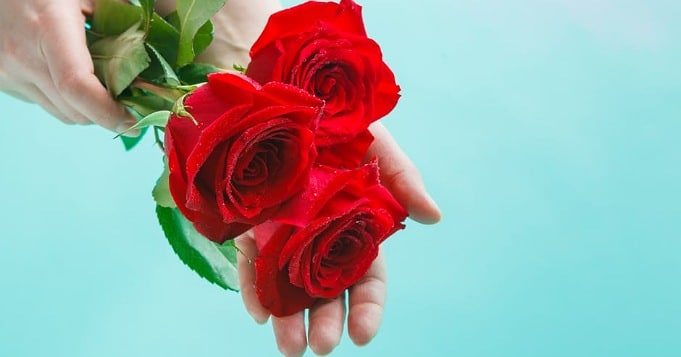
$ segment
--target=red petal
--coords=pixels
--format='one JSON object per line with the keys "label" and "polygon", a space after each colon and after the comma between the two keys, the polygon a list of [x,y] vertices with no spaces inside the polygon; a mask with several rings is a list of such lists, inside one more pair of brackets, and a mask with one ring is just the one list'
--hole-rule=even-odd
{"label": "red petal", "polygon": [[288,278],[288,273],[286,269],[279,269],[278,262],[281,250],[291,234],[292,226],[283,226],[264,225],[256,227],[254,231],[256,242],[260,248],[259,254],[254,263],[256,272],[255,285],[257,295],[261,305],[267,308],[275,316],[286,316],[300,311],[312,305],[316,299],[308,295],[305,290],[292,285]]}
{"label": "red petal", "polygon": [[295,196],[284,205],[271,219],[279,223],[283,223],[299,227],[305,227],[317,214],[334,194],[341,189],[347,180],[347,176],[352,174],[348,171],[336,169],[329,167],[319,166],[312,169],[307,187],[304,191]]}
{"label": "red petal", "polygon": [[361,11],[361,6],[349,0],[342,0],[340,4],[332,2],[319,2],[309,1],[299,5],[291,7],[271,15],[262,33],[251,48],[251,57],[266,46],[280,38],[296,35],[307,30],[316,23],[324,22],[333,24],[336,27],[344,32],[366,36],[366,32],[363,21]]}
{"label": "red petal", "polygon": [[318,155],[317,161],[319,164],[346,169],[353,169],[359,166],[366,154],[374,138],[369,130],[365,130],[357,136],[349,141],[328,146],[322,146],[317,143]]}

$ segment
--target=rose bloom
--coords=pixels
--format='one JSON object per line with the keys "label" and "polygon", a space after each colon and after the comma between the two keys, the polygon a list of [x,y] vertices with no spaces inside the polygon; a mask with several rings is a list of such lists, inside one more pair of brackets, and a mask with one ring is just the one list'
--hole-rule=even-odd
{"label": "rose bloom", "polygon": [[354,170],[335,170],[331,168],[320,167],[312,169],[309,187],[290,202],[270,221],[254,228],[255,238],[259,251],[255,261],[256,276],[255,281],[256,293],[262,305],[276,316],[286,316],[310,307],[318,298],[334,298],[353,285],[366,273],[378,254],[380,243],[398,230],[404,228],[402,221],[406,218],[407,212],[378,181],[378,164],[372,163]]}
{"label": "rose bloom", "polygon": [[262,86],[242,75],[226,73],[210,74],[207,83],[194,91],[184,101],[184,106],[191,116],[172,114],[165,131],[165,147],[169,169],[169,189],[181,213],[194,225],[197,230],[211,240],[220,243],[239,235],[254,225],[264,222],[284,202],[306,186],[310,169],[316,157],[314,134],[321,112],[322,101],[295,87],[275,82]]}
{"label": "rose bloom", "polygon": [[392,72],[382,59],[382,53],[378,44],[367,36],[361,13],[361,7],[351,0],[341,0],[340,4],[332,2],[307,2],[284,10],[272,15],[261,35],[250,50],[251,60],[245,73],[260,83],[275,81],[293,84],[324,100],[325,107],[316,140],[320,155],[318,161],[331,166],[354,168],[359,164],[373,138],[367,129],[369,124],[383,117],[394,108],[399,98],[399,90]]}

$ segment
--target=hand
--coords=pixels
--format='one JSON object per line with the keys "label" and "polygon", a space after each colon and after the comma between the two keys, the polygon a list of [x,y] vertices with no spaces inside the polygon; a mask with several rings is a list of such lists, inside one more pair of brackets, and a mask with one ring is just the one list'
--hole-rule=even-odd
{"label": "hand", "polygon": [[434,224],[440,221],[441,213],[437,205],[427,192],[425,186],[418,170],[381,122],[376,122],[370,126],[370,130],[376,138],[369,149],[366,159],[378,158],[380,170],[380,181],[407,210],[410,218],[420,223],[427,224]]}
{"label": "hand", "polygon": [[84,26],[85,15],[93,11],[93,1],[77,0],[26,0],[22,1],[0,0],[0,48],[2,52],[0,59],[0,90],[25,101],[37,103],[55,117],[68,124],[89,124],[93,122],[115,132],[122,132],[137,122],[122,107],[115,102],[94,74],[93,64],[86,44]]}
{"label": "hand", "polygon": [[[261,32],[270,14],[282,8],[278,0],[262,0],[254,7],[249,0],[230,0],[219,14],[213,18],[216,36],[213,44],[200,56],[200,60],[230,69],[233,64],[247,65],[249,59],[248,50]],[[382,124],[376,123],[371,128],[375,140],[367,155],[367,161],[377,157],[380,165],[382,182],[408,211],[412,219],[425,224],[437,223],[440,219],[440,210],[427,193],[418,171]],[[273,317],[272,323],[279,350],[286,356],[302,355],[309,345],[314,352],[321,355],[330,353],[340,341],[346,318],[346,295],[334,299],[321,301],[310,309],[307,336],[303,312],[282,318]],[[347,292],[349,313],[347,319],[349,337],[358,345],[364,345],[370,342],[379,330],[386,293],[386,268],[384,256],[380,253],[365,276]],[[249,232],[236,239],[236,243],[244,254],[239,254],[238,268],[241,282],[241,294],[247,311],[259,323],[265,323],[270,316],[269,311],[260,305],[254,289],[255,273],[254,267],[247,257],[253,258],[257,256],[257,249],[252,236]],[[156,7],[162,12],[170,12],[173,7],[172,1],[159,0]]]}
{"label": "hand", "polygon": [[[382,182],[408,211],[412,219],[425,224],[437,223],[440,219],[440,211],[428,194],[417,170],[382,124],[378,123],[370,128],[376,138],[367,156],[368,161],[377,156],[380,165]],[[308,344],[316,354],[323,355],[330,353],[340,342],[346,315],[345,294],[333,300],[322,300],[309,309],[308,328],[307,337],[303,312],[281,318],[273,317],[272,324],[279,350],[286,356],[298,356],[303,354]],[[347,319],[349,336],[356,345],[366,345],[375,336],[380,325],[386,294],[387,271],[383,255],[380,254],[366,274],[357,284],[347,290],[349,313]],[[257,249],[250,232],[238,237],[236,242],[243,254],[239,254],[238,267],[241,285],[241,294],[247,311],[259,323],[266,323],[270,314],[259,302],[254,288],[255,272],[254,266],[247,257],[257,257]]]}
{"label": "hand", "polygon": [[[231,70],[234,65],[247,66],[250,61],[249,52],[251,46],[260,35],[270,15],[284,8],[278,0],[258,0],[256,5],[250,0],[228,0],[224,6],[211,20],[214,27],[214,37],[210,46],[196,58],[199,62],[210,63],[226,70]],[[170,13],[176,9],[176,0],[157,0],[154,7],[158,13],[164,16]]]}

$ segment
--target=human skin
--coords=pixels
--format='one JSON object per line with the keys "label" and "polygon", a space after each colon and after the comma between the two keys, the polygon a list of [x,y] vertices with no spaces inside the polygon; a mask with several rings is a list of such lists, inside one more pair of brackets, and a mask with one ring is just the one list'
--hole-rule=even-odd
{"label": "human skin", "polygon": [[[23,100],[36,103],[62,122],[69,124],[96,124],[115,132],[123,132],[136,122],[121,105],[113,100],[94,74],[94,68],[86,45],[83,27],[86,14],[92,14],[94,0],[0,0],[0,76],[0,90]],[[329,354],[339,343],[346,320],[349,336],[357,346],[366,344],[378,333],[386,294],[386,269],[384,257],[380,253],[367,274],[344,294],[335,299],[325,300],[310,308],[307,328],[303,312],[282,318],[272,317],[272,325],[279,349],[286,356],[302,355],[308,345],[317,354]],[[262,30],[270,14],[283,8],[277,0],[259,0],[256,7],[251,0],[229,0],[226,6],[214,17],[215,41],[198,59],[228,68],[235,64],[246,66],[249,60],[248,50]],[[375,123],[370,128],[375,138],[366,159],[377,157],[379,161],[381,181],[407,210],[414,221],[429,224],[440,221],[440,211],[428,194],[417,169],[381,123]],[[247,233],[236,240],[244,254],[239,256],[239,268],[243,300],[246,308],[257,322],[265,323],[270,313],[260,305],[253,287],[255,272],[250,260],[258,254],[251,235]],[[175,5],[175,0],[158,0],[157,7],[160,12],[171,12]],[[136,131],[125,133],[134,136]]]}
{"label": "human skin", "polygon": [[[119,104],[115,102],[94,74],[94,68],[86,45],[84,27],[85,15],[92,13],[93,1],[77,0],[26,0],[22,1],[0,0],[0,83],[0,90],[25,101],[37,103],[55,117],[67,124],[86,124],[95,123],[114,132],[122,132],[135,123],[135,119]],[[135,131],[125,135],[136,135]]]}
{"label": "human skin", "polygon": [[[279,349],[286,356],[301,356],[308,345],[316,354],[323,355],[328,354],[339,344],[347,315],[347,327],[349,336],[357,346],[367,345],[379,331],[386,295],[387,271],[384,257],[380,252],[378,257],[364,276],[344,294],[335,299],[322,300],[309,309],[307,332],[303,312],[285,317],[272,317],[272,325]],[[434,224],[440,220],[441,214],[436,204],[427,193],[419,172],[382,124],[376,123],[369,128],[376,138],[367,155],[367,160],[374,157],[378,158],[382,183],[407,210],[411,219],[424,224]],[[239,255],[238,267],[241,284],[241,294],[248,312],[258,323],[265,323],[271,314],[260,305],[254,288],[255,270],[252,260],[258,253],[251,232],[248,232],[235,240],[243,254]]]}
{"label": "human skin", "polygon": [[[377,333],[380,326],[386,295],[387,270],[383,255],[379,254],[367,273],[360,281],[336,299],[327,299],[316,304],[308,310],[307,327],[304,312],[284,317],[272,317],[272,326],[279,350],[286,356],[302,356],[308,345],[317,355],[329,354],[339,344],[346,322],[349,336],[356,345],[366,345]],[[418,170],[381,123],[373,123],[370,128],[375,139],[366,156],[367,162],[376,156],[379,162],[381,181],[407,210],[413,220],[426,224],[434,224],[440,220],[441,214],[436,204],[428,194]],[[249,60],[248,51],[261,32],[270,14],[283,8],[278,0],[260,0],[257,7],[250,0],[229,0],[224,8],[214,17],[215,41],[199,59],[217,64],[224,68],[231,68],[233,64],[247,65]],[[255,271],[252,262],[257,255],[257,249],[250,231],[237,239],[237,244],[243,253],[239,255],[239,269],[241,285],[241,294],[247,311],[258,323],[265,323],[271,314],[260,305],[254,287]],[[172,11],[174,1],[163,1],[160,5],[162,11]]]}

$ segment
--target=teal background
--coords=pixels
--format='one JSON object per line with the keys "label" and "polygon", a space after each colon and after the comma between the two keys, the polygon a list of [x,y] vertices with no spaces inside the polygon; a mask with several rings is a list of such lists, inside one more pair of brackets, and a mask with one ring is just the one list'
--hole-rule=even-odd
{"label": "teal background", "polygon": [[[681,133],[681,2],[632,0],[474,1],[425,0],[420,2],[364,0],[367,30],[380,44],[403,89],[401,103],[384,121],[419,168],[433,196],[438,200],[445,218],[435,227],[413,223],[385,244],[390,272],[388,298],[381,332],[368,347],[356,348],[345,335],[334,356],[681,356],[681,151],[678,146]],[[259,326],[247,317],[238,294],[223,291],[197,277],[175,257],[156,223],[150,191],[161,169],[161,156],[149,137],[130,154],[102,128],[65,126],[35,106],[0,94],[0,214],[0,356],[269,356],[277,353],[270,325]]]}

